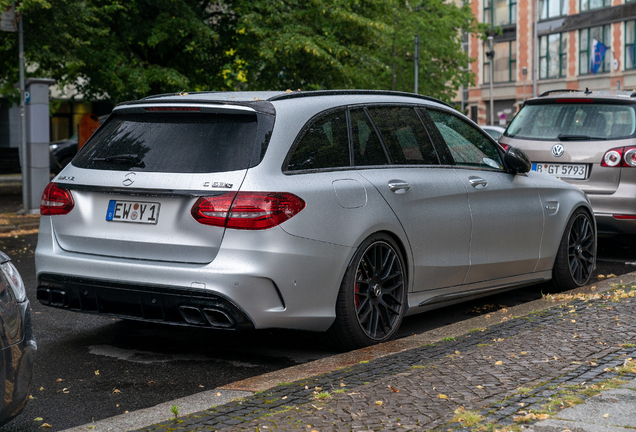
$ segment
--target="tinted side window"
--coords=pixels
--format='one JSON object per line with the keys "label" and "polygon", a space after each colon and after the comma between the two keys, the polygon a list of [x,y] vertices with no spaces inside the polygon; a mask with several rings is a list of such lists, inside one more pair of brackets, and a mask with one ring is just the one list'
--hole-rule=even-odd
{"label": "tinted side window", "polygon": [[503,169],[501,158],[495,145],[481,132],[473,126],[461,119],[448,113],[428,109],[430,115],[446,143],[454,160],[457,165],[487,168]]}
{"label": "tinted side window", "polygon": [[392,164],[414,164],[439,165],[439,160],[429,136],[413,108],[393,106],[389,107],[376,107],[368,108],[368,112],[379,131],[391,159]]}
{"label": "tinted side window", "polygon": [[363,109],[355,109],[350,111],[351,124],[353,144],[354,166],[363,166],[386,165],[390,163],[378,136]]}
{"label": "tinted side window", "polygon": [[342,110],[325,115],[313,121],[305,130],[287,164],[287,170],[292,171],[314,169],[320,169],[344,167],[350,166],[348,137],[345,111]]}

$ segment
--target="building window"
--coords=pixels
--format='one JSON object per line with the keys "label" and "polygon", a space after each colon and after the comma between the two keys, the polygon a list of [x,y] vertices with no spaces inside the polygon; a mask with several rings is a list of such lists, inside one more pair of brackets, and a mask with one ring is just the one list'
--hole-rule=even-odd
{"label": "building window", "polygon": [[568,33],[561,33],[543,36],[539,40],[539,79],[566,77],[567,73],[567,51]]}
{"label": "building window", "polygon": [[635,61],[635,54],[634,50],[635,36],[636,30],[635,32],[636,21],[627,21],[625,24],[625,69],[632,69],[636,68]]}
{"label": "building window", "polygon": [[483,22],[486,23],[501,26],[511,25],[516,23],[517,0],[484,0],[484,17]]}
{"label": "building window", "polygon": [[[610,25],[606,25],[579,30],[579,75],[591,74],[590,67],[591,61],[593,54],[592,46],[594,38],[609,48],[611,47],[611,42]],[[601,67],[599,68],[598,73],[610,71],[611,57],[611,53],[609,49],[605,54]]]}
{"label": "building window", "polygon": [[580,0],[580,12],[602,8],[611,6],[611,0]]}
{"label": "building window", "polygon": [[539,0],[539,7],[540,15],[539,19],[543,20],[557,17],[564,16],[568,14],[568,0]]}
{"label": "building window", "polygon": [[[509,42],[501,42],[494,45],[495,56],[494,57],[494,83],[509,82],[516,80],[516,41],[511,41]],[[490,81],[490,59],[487,58],[485,54],[487,47],[484,51],[484,84],[488,84]]]}

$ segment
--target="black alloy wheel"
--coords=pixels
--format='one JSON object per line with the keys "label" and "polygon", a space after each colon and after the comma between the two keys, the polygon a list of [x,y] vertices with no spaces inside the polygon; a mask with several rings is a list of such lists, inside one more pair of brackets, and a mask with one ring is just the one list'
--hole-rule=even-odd
{"label": "black alloy wheel", "polygon": [[339,291],[336,306],[336,320],[325,334],[323,339],[328,345],[345,350],[360,348],[387,341],[394,337],[398,330],[407,307],[407,279],[405,262],[399,247],[392,237],[385,234],[374,234],[365,240],[357,250],[346,271]]}
{"label": "black alloy wheel", "polygon": [[573,214],[567,224],[558,250],[553,270],[553,285],[560,290],[570,290],[585,285],[589,282],[594,268],[596,255],[596,238],[595,227],[591,214],[579,207]]}
{"label": "black alloy wheel", "polygon": [[357,266],[354,295],[354,299],[357,321],[364,332],[371,340],[381,340],[393,334],[400,322],[404,307],[404,275],[402,262],[398,254],[389,244],[379,240],[368,247],[359,261]]}
{"label": "black alloy wheel", "polygon": [[580,286],[586,284],[590,278],[594,267],[595,247],[595,238],[593,226],[589,218],[586,214],[578,214],[574,220],[568,236],[568,252],[570,273],[575,282]]}

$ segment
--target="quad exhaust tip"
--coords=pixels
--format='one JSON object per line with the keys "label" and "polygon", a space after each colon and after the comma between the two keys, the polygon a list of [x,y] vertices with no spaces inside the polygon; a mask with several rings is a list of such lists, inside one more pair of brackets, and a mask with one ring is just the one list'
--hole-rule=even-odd
{"label": "quad exhaust tip", "polygon": [[41,288],[37,290],[37,299],[40,303],[44,305],[48,305],[58,307],[64,307],[67,302],[68,297],[66,292],[62,290],[41,289]]}
{"label": "quad exhaust tip", "polygon": [[226,312],[220,309],[207,307],[202,309],[194,306],[180,306],[179,310],[182,316],[187,323],[201,326],[208,325],[217,328],[231,328],[235,327],[235,323],[231,316]]}

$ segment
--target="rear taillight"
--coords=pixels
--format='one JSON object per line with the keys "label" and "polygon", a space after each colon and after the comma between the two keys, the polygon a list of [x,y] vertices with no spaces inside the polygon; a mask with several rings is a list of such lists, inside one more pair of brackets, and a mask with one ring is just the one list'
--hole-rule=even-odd
{"label": "rear taillight", "polygon": [[501,143],[499,143],[500,145],[504,150],[505,151],[507,151],[510,147],[510,145]]}
{"label": "rear taillight", "polygon": [[233,192],[211,197],[202,197],[197,200],[191,211],[192,216],[201,224],[238,229],[251,230],[259,230],[271,228],[280,224],[299,213],[305,206],[305,202],[300,198],[290,193],[270,192]]}
{"label": "rear taillight", "polygon": [[63,215],[69,213],[74,207],[74,201],[71,192],[68,190],[60,187],[55,183],[49,183],[44,190],[41,201],[40,212],[41,215]]}
{"label": "rear taillight", "polygon": [[623,147],[611,149],[604,154],[601,166],[608,167],[636,167],[636,147]]}

